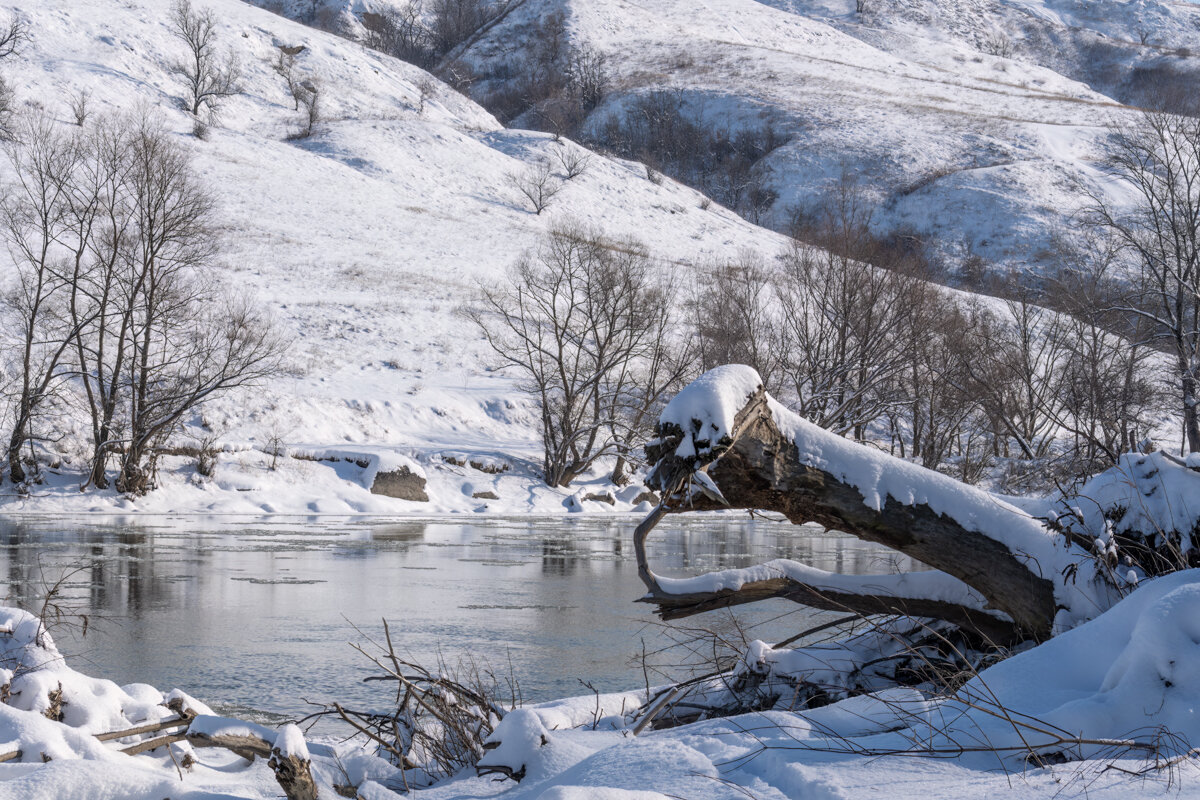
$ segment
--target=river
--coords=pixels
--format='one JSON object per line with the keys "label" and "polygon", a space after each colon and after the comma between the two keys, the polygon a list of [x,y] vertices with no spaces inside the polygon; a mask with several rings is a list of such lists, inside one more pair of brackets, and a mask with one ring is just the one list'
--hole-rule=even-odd
{"label": "river", "polygon": [[[672,640],[645,605],[632,602],[643,593],[630,543],[635,518],[381,520],[377,518],[140,518],[130,519],[33,518],[0,522],[0,588],[6,604],[37,607],[49,586],[62,580],[60,603],[73,615],[88,615],[87,636],[68,623],[52,629],[57,642],[76,670],[122,683],[145,682],[164,690],[177,687],[228,714],[270,723],[311,712],[309,702],[380,703],[381,684],[363,684],[371,665],[348,644],[380,636],[385,617],[400,649],[422,663],[468,655],[517,680],[526,701],[588,692],[581,679],[602,691],[641,687],[645,678],[637,655],[645,649],[654,665],[684,661],[680,651],[656,652]],[[814,527],[759,521],[733,515],[669,519],[651,538],[650,557],[656,572],[678,576],[786,557],[842,573],[879,573],[914,565],[877,547]],[[737,616],[752,638],[779,640],[821,616],[781,600],[739,609]],[[733,631],[729,612],[716,612],[688,621]]]}

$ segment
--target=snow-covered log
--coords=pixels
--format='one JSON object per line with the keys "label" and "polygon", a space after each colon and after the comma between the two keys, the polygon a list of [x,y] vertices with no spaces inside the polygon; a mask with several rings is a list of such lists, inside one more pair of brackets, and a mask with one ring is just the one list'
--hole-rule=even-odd
{"label": "snow-covered log", "polygon": [[[676,396],[661,415],[656,438],[645,449],[653,468],[647,483],[662,494],[663,502],[639,527],[634,538],[640,573],[649,591],[643,600],[655,604],[667,619],[778,596],[817,608],[938,618],[999,643],[1044,638],[1104,611],[1117,597],[1098,572],[1090,555],[1028,513],[988,493],[816,427],[785,409],[764,391],[758,374],[750,367],[730,365],[707,372]],[[891,548],[933,567],[933,572],[880,576],[838,576],[787,560],[680,580],[659,577],[650,570],[645,553],[645,538],[665,513],[726,507],[766,510],[782,513],[794,523],[815,522]]]}

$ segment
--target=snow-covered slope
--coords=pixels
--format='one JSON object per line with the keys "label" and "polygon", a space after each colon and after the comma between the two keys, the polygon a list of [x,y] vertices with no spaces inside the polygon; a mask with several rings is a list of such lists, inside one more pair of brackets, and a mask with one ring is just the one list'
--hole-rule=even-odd
{"label": "snow-covered slope", "polygon": [[[776,253],[781,240],[715,206],[703,211],[699,194],[670,182],[652,183],[640,165],[594,157],[586,173],[570,181],[547,211],[537,216],[523,205],[507,177],[574,145],[546,135],[502,128],[488,113],[441,83],[423,103],[418,84],[429,79],[422,70],[236,0],[205,0],[218,16],[220,44],[238,53],[245,73],[243,94],[225,101],[207,142],[191,138],[192,120],[180,109],[183,86],[168,68],[184,52],[167,25],[167,4],[154,0],[51,0],[39,3],[0,2],[0,15],[15,14],[26,22],[32,38],[20,55],[2,66],[21,106],[41,108],[67,125],[69,95],[87,88],[95,113],[149,111],[185,142],[217,199],[226,230],[223,259],[230,282],[267,305],[293,344],[295,375],[206,407],[201,421],[237,452],[223,456],[215,477],[137,502],[142,509],[191,508],[259,513],[478,509],[475,492],[495,491],[521,511],[533,507],[562,512],[563,494],[530,492],[528,459],[538,453],[531,409],[512,390],[511,378],[488,372],[489,354],[470,324],[457,313],[482,281],[494,281],[554,223],[573,219],[617,237],[636,236],[679,269],[749,247]],[[369,494],[353,462],[290,462],[276,473],[260,469],[271,458],[245,445],[263,448],[272,437],[299,448],[374,446],[413,458],[444,476],[429,485],[433,503],[419,506]],[[319,86],[324,118],[310,139],[286,141],[300,125],[283,81],[272,68],[280,45],[306,45],[296,67]],[[10,507],[25,510],[103,508],[121,500],[79,493],[65,486],[44,488]],[[469,461],[511,459],[511,471],[498,476],[469,467]],[[67,441],[64,456],[78,457]]]}
{"label": "snow-covered slope", "polygon": [[[881,210],[874,221],[880,233],[901,229],[936,238],[951,257],[971,251],[997,263],[1043,266],[1052,263],[1051,249],[1081,203],[1077,180],[1091,187],[1101,186],[1093,163],[1105,142],[1108,127],[1131,118],[1131,111],[1081,80],[1111,91],[1128,83],[1135,65],[1169,57],[1186,69],[1200,66],[1182,47],[1200,45],[1200,6],[1155,2],[1069,2],[1065,0],[869,0],[862,15],[851,1],[715,0],[701,4],[672,0],[526,0],[465,53],[483,76],[492,73],[522,47],[532,21],[564,9],[572,39],[607,54],[615,91],[591,115],[586,129],[597,134],[609,116],[620,116],[633,96],[661,88],[679,92],[688,113],[723,127],[758,127],[768,120],[788,141],[754,167],[779,196],[771,221],[782,227],[791,208],[812,206],[845,167],[878,188]],[[1089,70],[1102,66],[1108,70],[1100,81]]]}

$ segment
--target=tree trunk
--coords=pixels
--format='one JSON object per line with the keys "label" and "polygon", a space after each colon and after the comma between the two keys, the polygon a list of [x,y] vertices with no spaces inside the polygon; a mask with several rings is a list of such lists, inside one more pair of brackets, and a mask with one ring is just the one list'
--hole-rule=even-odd
{"label": "tree trunk", "polygon": [[[941,619],[1000,643],[1049,638],[1057,608],[1055,581],[1039,571],[1054,568],[1046,554],[1054,545],[1052,535],[1017,509],[1004,506],[984,493],[959,486],[946,477],[912,467],[881,453],[912,485],[906,488],[913,497],[939,497],[957,488],[1000,528],[1010,527],[1028,537],[1030,545],[1005,535],[995,536],[940,513],[923,502],[904,502],[889,494],[870,504],[857,487],[835,474],[838,465],[828,463],[836,448],[859,447],[841,439],[807,443],[803,449],[781,430],[772,414],[770,399],[760,385],[736,414],[727,437],[712,445],[698,437],[709,435],[708,424],[695,419],[688,434],[676,423],[660,423],[656,442],[645,448],[650,463],[655,465],[648,482],[665,500],[639,527],[634,539],[640,574],[650,593],[642,600],[657,604],[663,617],[678,617],[770,597],[781,597],[818,608],[869,613],[896,613]],[[880,588],[877,592],[844,576],[819,575],[815,582],[776,572],[761,580],[740,580],[725,588],[657,578],[650,570],[645,555],[645,538],[665,513],[724,507],[765,510],[781,513],[794,523],[814,522],[899,551],[944,573],[941,586],[957,586],[954,600],[937,591],[926,597],[916,596],[898,580],[912,576],[870,576]],[[1001,540],[1020,543],[1017,553]]]}
{"label": "tree trunk", "polygon": [[17,484],[24,482],[27,478],[21,459],[21,448],[25,438],[20,426],[13,431],[7,452],[7,459],[9,470],[9,478],[12,483]]}
{"label": "tree trunk", "polygon": [[1197,380],[1189,373],[1185,373],[1182,382],[1183,406],[1183,419],[1186,438],[1186,443],[1189,452],[1200,452],[1200,400],[1197,396]]}

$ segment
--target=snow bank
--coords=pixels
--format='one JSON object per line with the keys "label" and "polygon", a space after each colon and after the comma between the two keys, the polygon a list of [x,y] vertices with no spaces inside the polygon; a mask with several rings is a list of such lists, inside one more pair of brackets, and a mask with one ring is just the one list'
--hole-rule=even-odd
{"label": "snow bank", "polygon": [[[0,632],[0,652],[0,684],[8,687],[8,704],[0,707],[8,717],[8,725],[0,723],[0,741],[21,740],[24,762],[39,762],[43,753],[55,759],[97,752],[89,735],[122,730],[172,717],[175,713],[166,706],[171,698],[145,684],[118,685],[109,680],[89,677],[69,667],[56,647],[50,634],[32,614],[16,609],[0,607]],[[48,729],[39,721],[48,717],[63,723],[71,733],[56,728]],[[213,713],[205,705],[188,697],[188,707],[199,713]],[[125,742],[131,744],[137,741],[136,737]]]}
{"label": "snow bank", "polygon": [[1182,534],[1181,549],[1186,552],[1196,545],[1188,535],[1200,526],[1200,474],[1193,465],[1200,454],[1192,454],[1185,462],[1161,452],[1146,454],[1131,453],[1123,455],[1115,466],[1095,476],[1076,489],[1042,504],[1042,511],[1069,531],[1094,538],[1110,539],[1112,532],[1146,537],[1152,547],[1165,544],[1164,535],[1169,532]]}

